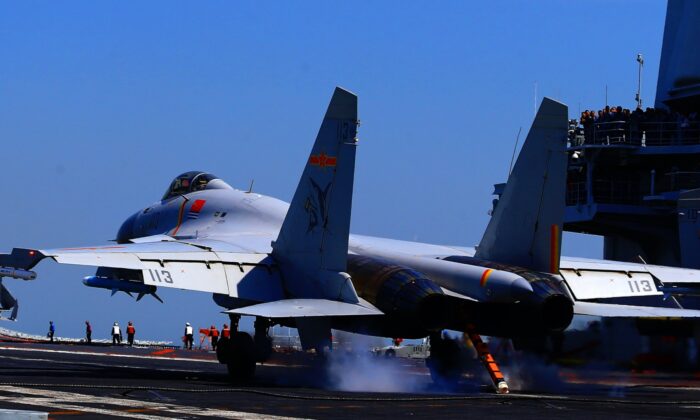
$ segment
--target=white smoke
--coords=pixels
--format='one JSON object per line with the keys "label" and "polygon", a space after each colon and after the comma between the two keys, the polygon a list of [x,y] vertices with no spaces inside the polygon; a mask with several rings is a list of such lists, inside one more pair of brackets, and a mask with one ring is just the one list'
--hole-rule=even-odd
{"label": "white smoke", "polygon": [[546,363],[541,357],[519,352],[512,355],[508,361],[500,366],[511,391],[535,392],[561,392],[566,385],[559,375],[560,369],[558,366]]}
{"label": "white smoke", "polygon": [[[374,355],[370,350],[375,347],[381,347],[387,345],[386,340],[355,334],[343,333],[338,337],[340,343],[334,351],[328,354],[327,367],[327,382],[329,387],[336,390],[359,392],[376,392],[413,393],[426,392],[430,379],[426,374],[424,369],[412,369],[409,362],[399,359],[387,358],[382,355]],[[420,362],[416,361],[415,365],[420,365]]]}

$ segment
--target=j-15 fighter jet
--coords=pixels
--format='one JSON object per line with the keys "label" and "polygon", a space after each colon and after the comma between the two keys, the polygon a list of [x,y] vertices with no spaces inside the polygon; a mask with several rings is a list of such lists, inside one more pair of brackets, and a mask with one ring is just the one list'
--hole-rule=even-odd
{"label": "j-15 fighter jet", "polygon": [[231,340],[219,346],[217,356],[235,378],[251,377],[257,363],[270,354],[269,326],[279,324],[297,328],[303,348],[323,351],[330,346],[331,329],[388,337],[420,338],[430,336],[432,345],[429,367],[436,377],[454,375],[454,349],[444,343],[440,332],[447,329],[465,332],[478,339],[478,334],[511,338],[544,336],[566,329],[575,314],[636,317],[699,317],[700,311],[604,303],[607,298],[661,294],[661,278],[700,278],[694,270],[653,269],[643,265],[576,259],[560,261],[560,243],[563,218],[566,164],[567,106],[549,99],[544,99],[482,239],[477,248],[450,247],[349,234],[357,138],[357,95],[336,87],[290,205],[275,198],[235,189],[214,175],[193,170],[176,177],[160,200],[130,216],[120,228],[114,245],[50,249],[17,249],[0,257],[1,275],[29,279],[34,277],[33,266],[47,258],[62,264],[97,266],[96,274],[85,279],[85,285],[144,295],[155,294],[157,287],[167,287],[211,293],[215,302],[231,317],[235,326],[240,315],[256,316],[254,336],[234,330]]}

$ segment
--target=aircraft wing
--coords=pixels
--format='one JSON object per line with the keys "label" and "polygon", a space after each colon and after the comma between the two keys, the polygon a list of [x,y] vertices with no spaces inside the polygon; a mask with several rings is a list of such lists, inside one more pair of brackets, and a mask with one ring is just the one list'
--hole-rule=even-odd
{"label": "aircraft wing", "polygon": [[235,252],[223,245],[216,246],[212,243],[183,242],[172,239],[147,242],[142,239],[137,243],[119,244],[98,246],[63,248],[38,250],[14,249],[10,255],[0,255],[0,266],[20,268],[28,270],[32,268],[42,260],[48,258],[62,264],[82,265],[99,267],[101,274],[113,279],[141,282],[145,285],[215,293],[236,297],[245,292],[246,299],[263,301],[283,298],[282,286],[278,268],[272,258],[267,253]]}

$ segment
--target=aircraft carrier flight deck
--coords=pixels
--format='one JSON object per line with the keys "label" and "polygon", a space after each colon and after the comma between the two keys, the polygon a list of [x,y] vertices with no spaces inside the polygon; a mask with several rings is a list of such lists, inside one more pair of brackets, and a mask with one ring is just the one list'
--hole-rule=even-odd
{"label": "aircraft carrier flight deck", "polygon": [[49,418],[98,418],[121,417],[151,419],[164,418],[356,418],[403,417],[411,416],[448,418],[494,416],[592,418],[604,417],[641,418],[695,417],[700,409],[700,376],[686,373],[635,372],[599,369],[560,369],[541,372],[547,380],[537,379],[542,389],[516,389],[508,395],[497,395],[479,379],[464,378],[459,389],[447,391],[434,388],[422,361],[406,359],[381,360],[391,378],[374,377],[365,384],[368,388],[410,383],[413,388],[410,392],[367,392],[338,390],[328,371],[302,355],[277,355],[268,364],[258,365],[256,378],[249,385],[232,383],[216,361],[213,353],[175,349],[2,342],[0,346],[0,400],[4,409],[46,412]]}

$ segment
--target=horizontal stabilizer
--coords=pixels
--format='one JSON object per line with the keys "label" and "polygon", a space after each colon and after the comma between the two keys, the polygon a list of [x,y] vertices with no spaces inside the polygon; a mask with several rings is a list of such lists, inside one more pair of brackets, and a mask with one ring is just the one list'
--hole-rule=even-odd
{"label": "horizontal stabilizer", "polygon": [[330,300],[322,299],[287,299],[263,303],[236,309],[225,311],[225,313],[265,317],[270,318],[288,318],[311,317],[340,316],[355,316],[382,315],[383,313],[376,308]]}
{"label": "horizontal stabilizer", "polygon": [[648,318],[700,318],[700,311],[696,310],[645,306],[638,306],[598,303],[594,302],[576,301],[574,305],[574,313],[578,315],[584,315],[604,317]]}

